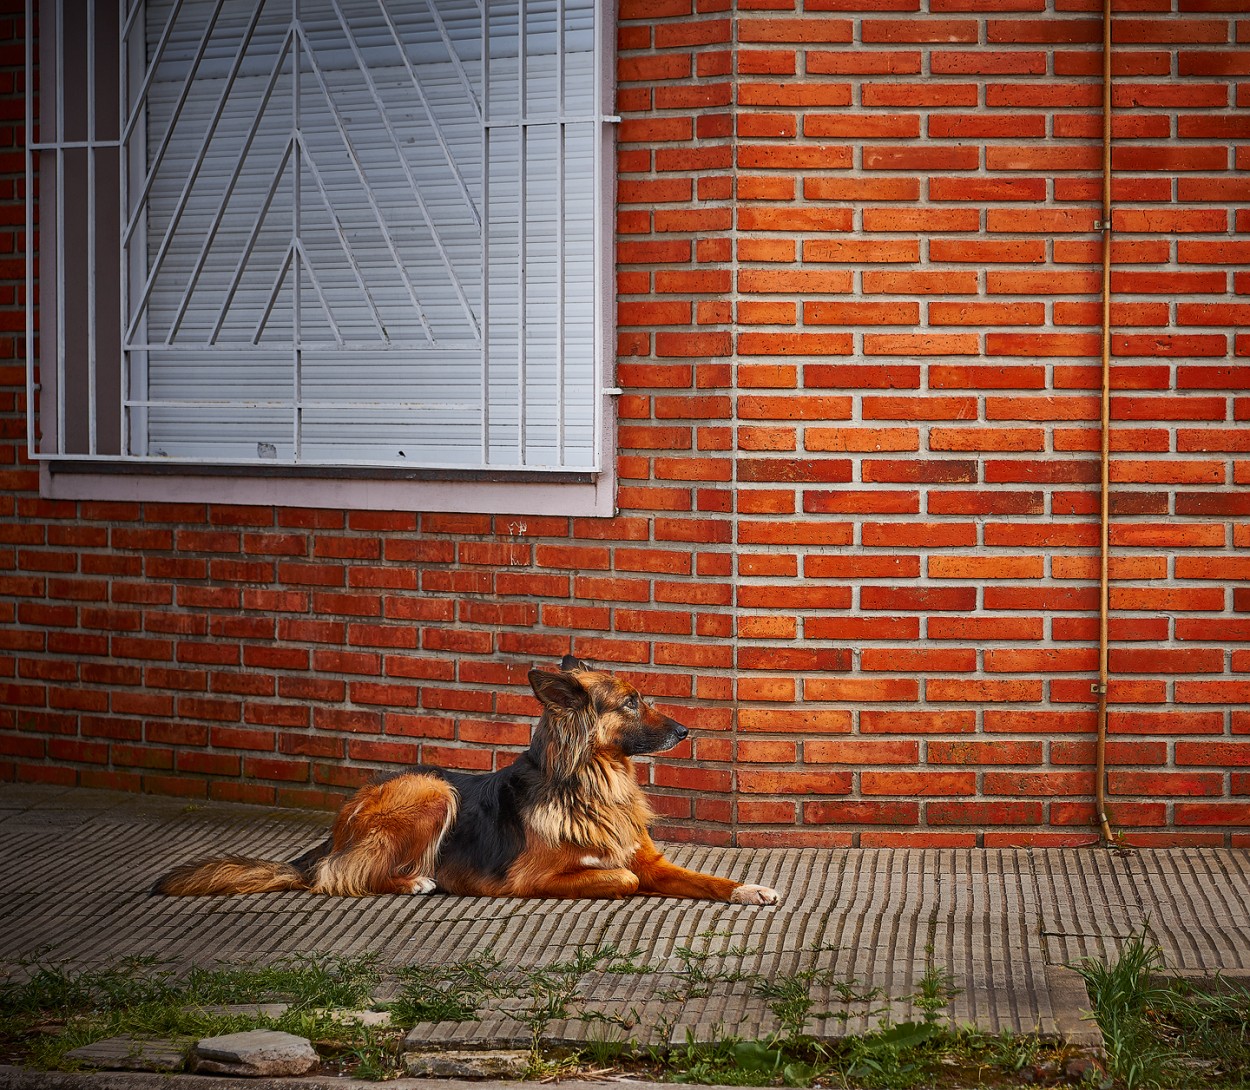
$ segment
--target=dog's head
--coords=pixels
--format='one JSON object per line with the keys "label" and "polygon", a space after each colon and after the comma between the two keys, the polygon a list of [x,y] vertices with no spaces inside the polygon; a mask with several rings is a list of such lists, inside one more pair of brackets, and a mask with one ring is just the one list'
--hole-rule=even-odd
{"label": "dog's head", "polygon": [[669,749],[688,736],[687,728],[658,711],[646,701],[634,686],[581,660],[566,655],[558,673],[534,669],[529,672],[530,685],[544,708],[544,719],[548,727],[547,744],[560,752],[560,764],[571,771],[596,752],[608,752],[630,757]]}

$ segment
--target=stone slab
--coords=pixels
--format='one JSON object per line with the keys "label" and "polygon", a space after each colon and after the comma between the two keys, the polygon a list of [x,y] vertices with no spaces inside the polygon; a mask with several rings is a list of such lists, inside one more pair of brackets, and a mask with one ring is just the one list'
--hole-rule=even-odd
{"label": "stone slab", "polygon": [[307,1074],[319,1067],[319,1056],[308,1039],[280,1031],[268,1030],[252,1030],[202,1039],[195,1044],[190,1059],[191,1068],[196,1072],[253,1077],[294,1076]]}
{"label": "stone slab", "polygon": [[517,1050],[501,1050],[477,1049],[404,1053],[403,1059],[408,1075],[425,1078],[482,1080],[487,1079],[522,1079],[529,1069],[529,1053]]}
{"label": "stone slab", "polygon": [[191,1041],[177,1041],[165,1038],[138,1037],[130,1035],[120,1035],[67,1051],[66,1058],[88,1067],[111,1070],[172,1072],[183,1069]]}

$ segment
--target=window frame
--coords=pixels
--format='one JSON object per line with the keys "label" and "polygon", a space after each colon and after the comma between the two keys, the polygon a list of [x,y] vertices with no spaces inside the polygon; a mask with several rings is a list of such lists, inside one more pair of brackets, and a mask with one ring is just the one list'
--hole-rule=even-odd
{"label": "window frame", "polygon": [[[504,465],[465,469],[413,466],[203,462],[98,452],[96,418],[102,411],[92,392],[77,413],[92,437],[86,450],[69,450],[75,420],[66,410],[66,389],[85,375],[92,391],[99,377],[95,364],[105,346],[95,344],[97,323],[89,318],[85,337],[93,342],[84,359],[56,359],[57,348],[65,342],[63,328],[43,340],[54,345],[48,371],[39,370],[40,321],[59,321],[61,282],[56,261],[64,231],[60,178],[66,175],[64,114],[59,115],[53,141],[27,140],[26,158],[28,194],[39,193],[43,210],[53,210],[52,221],[42,224],[46,249],[38,253],[34,201],[27,200],[27,296],[34,301],[42,280],[44,307],[37,320],[34,306],[27,309],[27,450],[39,466],[41,494],[51,499],[220,503],[243,505],[609,516],[615,513],[616,399],[620,392],[611,382],[614,364],[614,304],[615,117],[610,111],[614,93],[614,6],[611,0],[595,0],[595,84],[599,95],[594,184],[594,388],[592,392],[595,469],[559,469]],[[54,33],[40,35],[26,34],[27,73],[44,72],[43,97],[37,112],[33,95],[26,96],[27,133],[35,135],[41,117],[64,109],[55,59],[62,57],[67,0],[26,0],[27,28],[34,28],[37,9],[42,30],[52,24]],[[86,278],[96,280],[94,234],[101,228],[88,216]],[[95,149],[109,144],[92,131],[81,145],[95,174]],[[128,0],[118,0],[119,25],[125,21]],[[94,23],[95,2],[87,0],[88,26]],[[87,181],[91,200],[97,198],[94,180]],[[121,420],[121,397],[111,407]],[[97,125],[93,104],[86,123]],[[40,397],[54,399],[46,413]],[[88,295],[94,307],[95,284]],[[115,350],[120,368],[120,339]]]}

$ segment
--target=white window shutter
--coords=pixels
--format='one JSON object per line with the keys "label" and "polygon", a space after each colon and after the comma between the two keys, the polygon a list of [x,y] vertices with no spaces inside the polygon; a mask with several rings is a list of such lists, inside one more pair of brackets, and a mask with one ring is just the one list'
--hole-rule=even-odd
{"label": "white window shutter", "polygon": [[596,166],[604,119],[598,115],[593,2],[541,2],[477,0],[271,0],[261,5],[205,0],[148,0],[124,50],[129,117],[123,136],[127,266],[125,336],[133,454],[190,461],[591,470],[596,466],[596,218]]}

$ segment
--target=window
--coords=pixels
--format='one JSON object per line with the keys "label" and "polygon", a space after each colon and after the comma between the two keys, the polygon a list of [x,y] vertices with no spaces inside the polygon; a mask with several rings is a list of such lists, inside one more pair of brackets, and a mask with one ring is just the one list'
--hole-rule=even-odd
{"label": "window", "polygon": [[40,185],[40,408],[30,438],[52,489],[118,468],[212,479],[235,500],[267,491],[237,483],[249,479],[455,480],[454,497],[482,478],[551,488],[590,485],[599,509],[610,466],[605,355],[611,296],[611,162],[603,58],[606,21],[593,0],[124,0],[43,0],[40,9],[40,135],[29,153]]}

